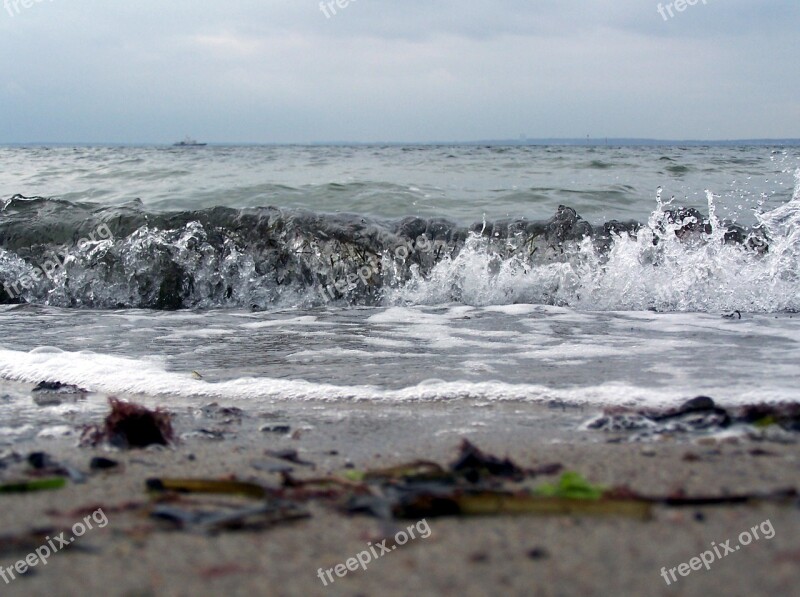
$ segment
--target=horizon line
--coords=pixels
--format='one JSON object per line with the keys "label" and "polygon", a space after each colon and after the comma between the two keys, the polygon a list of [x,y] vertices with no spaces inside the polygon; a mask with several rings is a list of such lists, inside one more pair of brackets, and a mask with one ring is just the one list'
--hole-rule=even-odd
{"label": "horizon line", "polygon": [[[389,146],[457,146],[490,145],[523,146],[528,145],[561,145],[584,146],[613,145],[744,145],[748,144],[789,146],[800,145],[800,138],[770,138],[696,139],[666,139],[646,137],[541,137],[537,138],[463,140],[459,141],[345,141],[341,140],[292,142],[228,141],[210,141],[204,142],[206,146],[372,146],[380,145]],[[155,141],[16,141],[12,142],[0,142],[1,147],[34,146],[119,146],[139,147],[148,146],[181,148],[173,142]]]}

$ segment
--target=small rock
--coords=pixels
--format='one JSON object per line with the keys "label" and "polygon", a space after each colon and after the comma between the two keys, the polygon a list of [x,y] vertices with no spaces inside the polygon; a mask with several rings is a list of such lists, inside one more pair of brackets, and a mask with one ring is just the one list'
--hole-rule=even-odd
{"label": "small rock", "polygon": [[29,464],[33,469],[38,470],[57,466],[57,464],[46,452],[33,452],[28,455],[27,459]]}
{"label": "small rock", "polygon": [[271,457],[300,465],[315,467],[314,463],[302,460],[299,456],[297,450],[289,449],[283,450],[266,450],[265,454]]}
{"label": "small rock", "polygon": [[264,433],[268,433],[287,434],[291,432],[291,426],[284,424],[265,424],[260,427],[259,431]]}
{"label": "small rock", "polygon": [[225,432],[217,429],[211,429],[202,428],[181,434],[181,440],[198,439],[203,439],[207,440],[220,441],[225,439]]}
{"label": "small rock", "polygon": [[90,462],[90,470],[106,470],[118,467],[119,463],[116,461],[108,458],[102,457],[93,457]]}
{"label": "small rock", "polygon": [[257,470],[270,473],[290,473],[294,471],[294,467],[288,465],[290,464],[259,461],[254,461],[250,465]]}
{"label": "small rock", "polygon": [[527,557],[534,560],[539,560],[548,559],[550,556],[549,552],[543,548],[537,547],[532,549],[527,552]]}
{"label": "small rock", "polygon": [[716,404],[712,398],[705,396],[699,396],[685,402],[680,408],[679,410],[685,413],[690,412],[711,410],[716,408]]}
{"label": "small rock", "polygon": [[41,381],[31,392],[57,392],[65,394],[86,394],[88,391],[72,384],[63,384],[58,381],[53,382],[45,381]]}

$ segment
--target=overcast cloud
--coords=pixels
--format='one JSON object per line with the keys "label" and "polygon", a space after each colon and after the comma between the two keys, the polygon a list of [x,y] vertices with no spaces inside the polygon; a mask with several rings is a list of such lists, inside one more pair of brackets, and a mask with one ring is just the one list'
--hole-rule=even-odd
{"label": "overcast cloud", "polygon": [[7,0],[0,11],[0,142],[171,142],[189,134],[210,142],[411,141],[495,139],[519,137],[651,137],[673,139],[800,138],[800,3],[796,0],[701,0],[665,21],[651,0],[350,0],[350,5],[326,19],[317,0],[248,0],[225,3],[205,0]]}

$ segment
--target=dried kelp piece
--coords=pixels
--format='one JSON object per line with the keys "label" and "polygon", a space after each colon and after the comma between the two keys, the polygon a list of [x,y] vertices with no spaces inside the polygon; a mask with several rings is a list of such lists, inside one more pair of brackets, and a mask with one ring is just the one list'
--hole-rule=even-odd
{"label": "dried kelp piece", "polygon": [[303,501],[311,499],[338,499],[345,495],[349,496],[367,494],[371,492],[370,486],[359,481],[354,481],[339,477],[321,477],[298,480],[290,473],[282,471],[281,476],[283,480],[281,496],[289,496],[293,499]]}
{"label": "dried kelp piece", "polygon": [[775,404],[760,404],[748,405],[734,409],[734,416],[737,421],[754,425],[760,427],[766,427],[772,425],[777,425],[788,431],[800,432],[800,404],[796,403],[777,403]]}
{"label": "dried kelp piece", "polygon": [[67,479],[63,477],[46,478],[15,482],[0,485],[0,494],[19,493],[24,493],[62,489],[67,483]]}
{"label": "dried kelp piece", "polygon": [[642,498],[652,502],[671,507],[724,506],[729,505],[754,504],[768,502],[777,503],[794,503],[798,497],[798,492],[794,487],[771,492],[746,494],[715,496],[688,496],[681,493],[663,497]]}
{"label": "dried kelp piece", "polygon": [[394,480],[398,481],[413,482],[433,480],[439,480],[445,482],[452,482],[456,479],[439,464],[431,461],[417,460],[406,464],[363,472],[357,471],[345,471],[344,476],[350,480],[359,481],[390,481]]}
{"label": "dried kelp piece", "polygon": [[393,508],[397,507],[393,501],[384,496],[374,495],[355,495],[349,497],[344,507],[344,511],[351,514],[366,514],[382,520],[391,520],[393,517]]}
{"label": "dried kelp piece", "polygon": [[522,480],[527,472],[507,458],[501,459],[484,453],[467,440],[463,440],[459,456],[450,466],[450,470],[472,483],[476,483],[488,477],[497,477],[516,480]]}
{"label": "dried kelp piece", "polygon": [[308,512],[292,504],[284,504],[280,505],[264,503],[256,506],[239,507],[228,509],[218,508],[211,511],[177,507],[172,505],[157,505],[150,512],[151,517],[171,523],[177,528],[202,532],[211,532],[223,530],[260,530],[276,524],[311,517]]}
{"label": "dried kelp piece", "polygon": [[547,464],[541,465],[533,469],[528,469],[528,474],[535,477],[538,476],[545,476],[554,475],[559,473],[563,471],[564,465],[560,463],[549,463]]}
{"label": "dried kelp piece", "polygon": [[143,406],[113,398],[109,398],[111,411],[102,425],[93,425],[84,429],[81,442],[85,445],[96,445],[104,441],[108,442],[112,445],[123,449],[136,448],[142,448],[152,445],[168,445],[174,441],[174,434],[170,414],[160,409],[150,410]]}
{"label": "dried kelp piece", "polygon": [[555,497],[543,497],[524,492],[490,491],[474,492],[456,491],[449,494],[418,493],[406,496],[393,507],[393,515],[402,518],[417,519],[426,517],[447,516],[525,515],[554,516],[570,515],[575,516],[622,516],[645,520],[652,516],[652,504],[637,500],[604,498],[591,500]]}
{"label": "dried kelp piece", "polygon": [[157,504],[151,509],[150,516],[171,523],[177,528],[203,532],[211,532],[223,530],[258,530],[280,523],[310,517],[309,513],[295,502],[287,500],[280,496],[278,491],[254,483],[226,480],[185,479],[153,479],[145,482],[149,491],[158,493],[171,492],[182,494],[211,494],[237,496],[242,496],[265,501],[261,504],[249,506],[232,505],[228,508],[217,505],[210,511],[201,503],[189,503],[181,498],[168,504]]}
{"label": "dried kelp piece", "polygon": [[152,478],[146,481],[147,489],[152,492],[170,492],[200,494],[217,494],[240,495],[255,498],[265,498],[273,495],[273,491],[264,486],[253,483],[227,480],[186,479]]}
{"label": "dried kelp piece", "polygon": [[625,486],[621,486],[605,491],[604,498],[635,500],[673,508],[688,507],[699,507],[745,505],[753,505],[761,503],[791,504],[796,502],[800,495],[795,488],[788,488],[767,492],[758,492],[743,494],[713,495],[688,495],[682,489],[669,495],[662,496],[641,494]]}
{"label": "dried kelp piece", "polygon": [[757,404],[725,409],[718,406],[710,397],[700,396],[687,401],[677,408],[659,409],[632,409],[621,407],[606,409],[603,414],[585,423],[585,428],[614,432],[627,431],[641,431],[631,439],[646,439],[650,436],[676,433],[721,431],[737,424],[764,427],[776,426],[787,432],[800,432],[800,404],[794,403]]}
{"label": "dried kelp piece", "polygon": [[[463,441],[458,459],[446,470],[433,461],[417,461],[389,468],[360,473],[353,480],[361,480],[373,490],[369,495],[350,496],[345,509],[352,513],[367,513],[380,518],[402,517],[453,516],[492,514],[571,514],[624,515],[638,517],[648,517],[651,504],[634,498],[605,499],[604,488],[591,484],[575,472],[565,472],[555,484],[544,484],[532,491],[524,490],[512,491],[508,486],[540,473],[553,474],[561,470],[561,464],[550,464],[535,470],[526,470],[507,458],[503,459],[483,452],[468,441]],[[603,502],[603,506],[584,506],[578,502]]]}

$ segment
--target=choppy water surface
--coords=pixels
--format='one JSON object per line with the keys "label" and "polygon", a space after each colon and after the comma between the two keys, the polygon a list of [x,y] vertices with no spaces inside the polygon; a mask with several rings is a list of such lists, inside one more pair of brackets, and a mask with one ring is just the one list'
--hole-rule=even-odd
{"label": "choppy water surface", "polygon": [[0,379],[21,382],[59,380],[102,392],[196,399],[396,402],[447,400],[589,403],[669,402],[703,393],[728,403],[797,399],[796,376],[800,345],[800,187],[798,150],[759,148],[326,147],[212,148],[185,150],[157,148],[0,148],[0,328]]}

